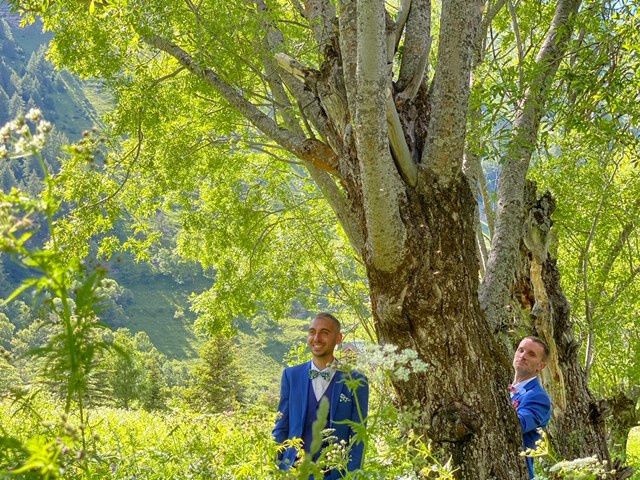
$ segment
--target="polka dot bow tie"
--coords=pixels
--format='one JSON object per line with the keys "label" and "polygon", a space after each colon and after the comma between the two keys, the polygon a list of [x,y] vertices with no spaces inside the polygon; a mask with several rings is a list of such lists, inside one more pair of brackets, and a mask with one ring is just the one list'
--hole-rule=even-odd
{"label": "polka dot bow tie", "polygon": [[309,375],[312,380],[318,377],[319,376],[323,378],[325,380],[329,380],[331,375],[331,374],[329,370],[325,370],[321,371],[310,369],[309,371]]}

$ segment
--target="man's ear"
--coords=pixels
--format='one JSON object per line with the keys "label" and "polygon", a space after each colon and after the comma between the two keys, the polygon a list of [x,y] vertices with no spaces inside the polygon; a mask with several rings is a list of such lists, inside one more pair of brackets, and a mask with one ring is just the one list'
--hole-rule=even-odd
{"label": "man's ear", "polygon": [[343,336],[341,332],[337,333],[336,344],[341,344],[343,339]]}

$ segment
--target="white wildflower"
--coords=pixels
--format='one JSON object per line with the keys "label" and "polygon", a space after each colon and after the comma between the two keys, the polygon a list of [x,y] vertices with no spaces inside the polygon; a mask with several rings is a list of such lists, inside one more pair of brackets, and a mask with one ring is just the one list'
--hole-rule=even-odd
{"label": "white wildflower", "polygon": [[401,366],[395,370],[394,374],[398,380],[407,381],[409,380],[409,373],[410,373],[409,369],[403,366]]}
{"label": "white wildflower", "polygon": [[4,139],[7,138],[7,139],[11,136],[12,130],[11,126],[11,122],[6,124],[0,128],[0,138]]}
{"label": "white wildflower", "polygon": [[39,133],[32,137],[32,139],[31,144],[34,149],[39,150],[43,149],[46,143],[46,135],[43,133]]}
{"label": "white wildflower", "polygon": [[38,122],[37,127],[37,132],[47,133],[51,131],[53,126],[52,126],[51,122],[44,120],[42,120]]}
{"label": "white wildflower", "polygon": [[396,345],[390,344],[386,344],[382,346],[383,353],[392,353],[396,352],[398,348]]}
{"label": "white wildflower", "polygon": [[42,113],[40,109],[36,108],[31,108],[27,114],[25,116],[26,119],[35,122],[39,121],[42,117]]}
{"label": "white wildflower", "polygon": [[20,137],[16,142],[14,146],[14,150],[16,155],[22,155],[28,152],[30,147],[29,143],[26,138],[22,137]]}
{"label": "white wildflower", "polygon": [[426,371],[428,367],[426,363],[420,359],[415,359],[410,362],[411,368],[414,372],[419,373],[424,372]]}

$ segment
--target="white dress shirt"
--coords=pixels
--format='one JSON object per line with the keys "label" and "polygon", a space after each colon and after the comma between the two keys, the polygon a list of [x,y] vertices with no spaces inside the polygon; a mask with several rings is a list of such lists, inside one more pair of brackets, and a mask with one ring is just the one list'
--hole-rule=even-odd
{"label": "white dress shirt", "polygon": [[517,393],[521,393],[525,386],[525,385],[534,380],[538,376],[535,376],[528,379],[519,382],[515,384],[511,385],[512,389],[511,393],[510,391],[510,396],[512,397]]}
{"label": "white dress shirt", "polygon": [[332,379],[335,374],[335,370],[329,367],[321,370],[311,361],[311,370],[322,371],[322,372],[326,371],[330,372],[329,380],[325,380],[322,376],[318,376],[311,380],[315,396],[318,402],[327,389]]}

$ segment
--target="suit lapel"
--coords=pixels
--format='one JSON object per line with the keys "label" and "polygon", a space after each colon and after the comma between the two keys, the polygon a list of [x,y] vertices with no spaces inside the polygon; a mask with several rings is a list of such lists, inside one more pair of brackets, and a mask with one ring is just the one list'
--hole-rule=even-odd
{"label": "suit lapel", "polygon": [[333,382],[334,383],[331,398],[330,409],[330,413],[329,420],[335,420],[335,413],[344,384],[342,380],[342,371],[336,371],[334,375]]}
{"label": "suit lapel", "polygon": [[300,424],[304,425],[306,419],[306,415],[308,406],[308,398],[310,378],[309,375],[309,371],[311,367],[311,360],[310,362],[305,363],[302,369],[300,369],[300,375],[299,380],[297,383],[300,387],[301,391],[299,393],[298,391],[301,404],[300,412],[301,416],[300,420]]}
{"label": "suit lapel", "polygon": [[536,388],[539,386],[539,381],[537,377],[535,377],[535,378],[524,386],[524,391],[527,392]]}
{"label": "suit lapel", "polygon": [[529,391],[539,387],[539,383],[538,379],[537,377],[532,380],[526,384],[515,394],[511,397],[512,404],[519,401],[521,397],[525,395]]}

